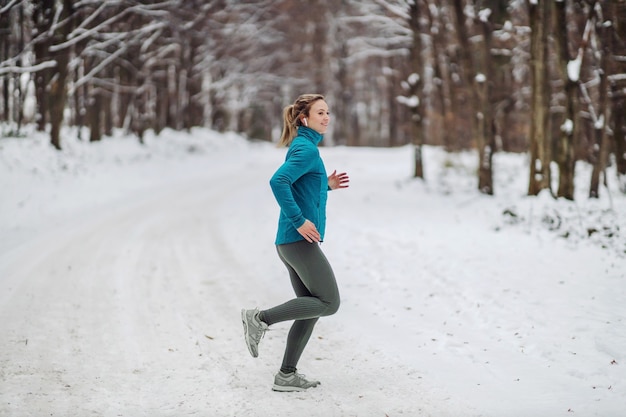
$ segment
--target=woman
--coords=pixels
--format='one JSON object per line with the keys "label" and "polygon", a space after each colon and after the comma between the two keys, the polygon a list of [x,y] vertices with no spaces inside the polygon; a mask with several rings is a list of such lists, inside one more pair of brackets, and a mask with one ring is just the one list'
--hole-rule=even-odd
{"label": "woman", "polygon": [[296,366],[319,317],[333,315],[338,309],[340,300],[334,273],[319,245],[323,240],[325,228],[325,210],[328,190],[348,187],[349,178],[346,173],[337,174],[335,170],[328,178],[317,147],[328,127],[330,118],[327,104],[321,94],[304,94],[283,111],[283,130],[279,144],[289,148],[284,162],[270,180],[271,188],[280,207],[280,212],[276,242],[278,256],[286,266],[297,297],[285,303],[266,310],[241,310],[246,343],[252,356],[258,357],[258,345],[269,325],[288,320],[295,320],[289,332],[281,368],[275,377],[273,391],[301,391],[319,385],[319,381],[308,380],[297,372]]}

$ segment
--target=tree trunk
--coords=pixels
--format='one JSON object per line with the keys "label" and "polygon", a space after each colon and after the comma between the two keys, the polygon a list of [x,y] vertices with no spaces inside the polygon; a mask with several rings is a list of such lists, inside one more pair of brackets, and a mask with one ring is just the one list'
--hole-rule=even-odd
{"label": "tree trunk", "polygon": [[165,128],[168,127],[168,121],[171,120],[169,116],[169,112],[168,99],[169,95],[167,90],[161,89],[157,92],[156,99],[156,104],[155,108],[156,114],[156,119],[154,128],[157,135]]}
{"label": "tree trunk", "polygon": [[309,18],[313,26],[312,41],[311,45],[312,49],[312,56],[316,65],[312,68],[313,74],[313,81],[316,91],[321,94],[327,94],[327,87],[326,80],[328,76],[327,72],[329,67],[328,63],[328,59],[325,52],[325,48],[327,44],[327,32],[328,28],[327,19],[325,15],[326,8],[325,1],[319,0],[311,0],[313,14]]}
{"label": "tree trunk", "polygon": [[180,109],[181,110],[179,98],[180,96],[180,87],[179,80],[177,76],[180,72],[179,68],[172,64],[167,67],[165,72],[167,75],[165,82],[167,86],[168,92],[167,100],[168,112],[167,120],[163,120],[164,125],[178,130],[182,124]]}
{"label": "tree trunk", "polygon": [[[456,31],[460,45],[461,62],[466,85],[470,88],[470,99],[467,107],[474,110],[471,114],[471,137],[477,149],[479,158],[478,175],[478,191],[489,195],[493,194],[492,172],[493,138],[493,115],[491,109],[489,86],[490,80],[488,76],[490,65],[489,59],[490,29],[488,23],[481,23],[484,46],[480,51],[481,55],[476,61],[472,55],[473,49],[469,41],[470,37],[467,29],[462,0],[453,0]],[[483,69],[481,74],[476,73],[477,63]]]}
{"label": "tree trunk", "polygon": [[530,140],[530,170],[528,195],[537,195],[544,189],[551,190],[551,173],[550,169],[551,153],[549,126],[549,100],[550,94],[548,80],[548,69],[547,65],[548,59],[547,49],[548,41],[548,18],[550,2],[546,1],[537,2],[529,1],[529,16],[531,32],[530,49],[531,87],[531,117]]}
{"label": "tree trunk", "polygon": [[[438,13],[437,19],[433,14],[430,8],[426,6],[425,10],[429,19],[429,30],[432,40],[433,72],[433,76],[435,80],[434,86],[437,91],[440,119],[436,129],[434,131],[431,120],[431,128],[428,133],[436,135],[435,143],[442,143],[445,150],[449,152],[453,150],[453,130],[449,128],[453,123],[453,117],[455,113],[452,111],[451,106],[454,101],[451,93],[452,81],[450,77],[449,62],[447,55],[441,51],[446,51],[446,31],[443,29],[445,24],[442,20],[442,13]],[[435,6],[439,9],[441,6],[436,2]]]}
{"label": "tree trunk", "polygon": [[[399,140],[398,119],[399,121],[398,112],[398,103],[395,92],[399,90],[399,85],[397,72],[395,70],[394,73],[388,76],[387,93],[387,98],[389,113],[388,131],[389,139],[389,147],[394,147],[398,145]],[[397,68],[402,65],[397,58],[391,57],[389,58],[389,68]]]}
{"label": "tree trunk", "polygon": [[593,166],[589,195],[590,198],[599,198],[600,177],[602,176],[604,185],[607,185],[606,171],[606,167],[608,163],[609,149],[609,138],[606,125],[610,117],[608,103],[608,84],[607,79],[609,72],[609,58],[611,51],[612,28],[603,24],[605,22],[600,22],[598,16],[593,16],[596,23],[596,30],[599,32],[597,37],[600,44],[598,50],[600,57],[598,76],[600,80],[599,85],[598,112],[598,119],[594,125],[594,134],[596,141],[592,158]]}
{"label": "tree trunk", "polygon": [[128,91],[133,82],[133,78],[128,69],[119,67],[115,69],[115,74],[116,84],[122,87],[114,91],[114,100],[117,104],[116,108],[117,114],[115,118],[117,121],[117,127],[130,130],[130,123],[131,115],[128,113],[132,112],[131,105],[133,98],[133,94]]}
{"label": "tree trunk", "polygon": [[147,112],[149,96],[148,90],[150,87],[150,82],[149,77],[145,77],[139,76],[146,81],[140,88],[139,86],[133,99],[130,126],[131,131],[137,136],[140,144],[144,145],[144,137],[145,131],[149,128],[148,123],[148,117]]}
{"label": "tree trunk", "polygon": [[559,74],[564,85],[565,95],[565,113],[561,124],[560,135],[556,148],[557,152],[554,158],[559,168],[559,182],[557,196],[572,200],[574,199],[574,183],[576,159],[575,154],[576,145],[575,140],[578,136],[579,127],[578,108],[578,80],[574,81],[569,78],[567,67],[572,58],[569,52],[568,34],[565,2],[552,2],[554,14],[555,30],[555,45],[557,52]]}
{"label": "tree trunk", "polygon": [[624,127],[626,123],[626,109],[624,97],[613,99],[612,111],[614,126],[614,141],[615,147],[616,165],[619,187],[621,192],[626,194],[626,136]]}
{"label": "tree trunk", "polygon": [[[68,67],[70,56],[70,52],[69,48],[65,47],[54,52],[49,56],[57,62],[53,76],[50,82],[48,95],[50,122],[50,142],[56,149],[61,150],[61,145],[60,131],[63,120],[66,101],[67,96],[66,83],[68,76]],[[59,22],[64,22],[53,33],[53,38],[51,46],[60,44],[65,41],[72,28],[71,22],[73,11],[73,5],[71,0],[64,0],[59,18]]]}
{"label": "tree trunk", "polygon": [[[613,132],[614,152],[616,163],[618,181],[621,192],[626,193],[626,82],[616,80],[611,83],[611,87],[613,126]],[[617,3],[613,2],[610,14],[613,18],[612,22],[613,26],[613,46],[618,45],[617,39],[626,39],[626,2]],[[626,47],[623,43],[618,52],[617,46],[613,52],[615,55],[626,55]],[[615,65],[615,59],[611,59],[612,65]]]}
{"label": "tree trunk", "polygon": [[[78,127],[78,139],[82,140],[81,128],[85,125],[85,112],[86,90],[85,85],[81,85],[74,90],[72,107],[73,105],[71,122],[73,125]],[[84,73],[84,62],[75,68],[73,78],[76,80],[80,79]]]}
{"label": "tree trunk", "polygon": [[[49,48],[51,44],[51,38],[45,35],[50,29],[55,8],[55,0],[40,0],[33,2],[33,7],[32,18],[35,29],[32,37],[41,36],[41,40],[34,44],[33,49],[35,57],[35,63],[39,64],[49,60],[50,56]],[[46,130],[48,115],[48,88],[54,69],[50,68],[46,68],[39,71],[34,74],[34,80],[36,104],[36,116],[37,130],[42,132]]]}
{"label": "tree trunk", "polygon": [[354,133],[351,128],[350,119],[351,115],[350,110],[354,108],[352,101],[353,92],[349,89],[343,87],[348,85],[349,69],[346,62],[348,57],[348,49],[347,42],[344,40],[343,29],[340,25],[335,25],[336,33],[335,37],[339,39],[336,55],[337,57],[337,66],[335,76],[333,77],[335,81],[334,86],[336,93],[335,98],[337,102],[336,110],[334,109],[336,115],[334,123],[333,135],[336,144],[343,145],[347,145],[355,142]]}
{"label": "tree trunk", "polygon": [[[16,74],[14,78],[14,82],[16,86],[16,96],[15,101],[17,101],[15,107],[17,126],[17,131],[19,132],[21,128],[24,117],[24,111],[25,91],[22,91],[21,74]],[[24,20],[24,6],[21,4],[17,6],[18,10],[20,26],[20,31],[18,45],[18,50],[20,51],[24,50],[26,26]],[[20,57],[18,61],[18,66],[21,67],[24,60]]]}
{"label": "tree trunk", "polygon": [[107,91],[101,96],[102,102],[102,107],[101,113],[102,119],[102,132],[105,136],[109,136],[109,137],[113,135],[113,128],[114,124],[113,122],[112,101],[112,97],[111,93]]}
{"label": "tree trunk", "polygon": [[[0,14],[0,62],[6,61],[9,57],[9,53],[10,39],[9,34],[11,33],[9,16],[10,11],[4,14]],[[10,74],[8,73],[0,76],[0,82],[2,94],[2,114],[0,114],[0,120],[7,121],[11,120],[9,111],[10,107],[10,103],[9,98],[10,98],[9,83]],[[0,3],[0,7],[4,6],[4,2]]]}
{"label": "tree trunk", "polygon": [[410,53],[411,62],[409,67],[413,74],[409,76],[410,94],[417,98],[417,103],[411,103],[412,131],[414,151],[414,178],[420,178],[424,179],[424,170],[422,154],[422,149],[424,142],[423,119],[424,112],[423,105],[423,83],[424,67],[423,60],[420,55],[423,48],[421,38],[420,22],[421,12],[419,6],[420,2],[417,0],[410,5],[409,13],[410,17],[409,23],[412,33],[413,44]]}
{"label": "tree trunk", "polygon": [[[188,130],[194,126],[198,126],[202,124],[202,106],[199,101],[202,94],[202,75],[196,68],[194,60],[199,53],[201,45],[197,38],[193,36],[190,46],[189,55],[186,59],[183,67],[186,68],[187,74],[185,105],[183,112],[185,118],[183,127]],[[270,139],[269,133],[265,139]]]}
{"label": "tree trunk", "polygon": [[474,85],[477,92],[479,110],[476,115],[478,129],[477,130],[476,143],[479,155],[478,178],[478,189],[483,193],[489,195],[493,195],[494,191],[493,186],[493,180],[492,163],[495,146],[494,117],[492,103],[493,64],[491,58],[491,36],[492,30],[491,25],[488,19],[481,19],[479,23],[482,30],[483,40],[483,44],[481,50],[479,64],[481,72],[474,79]]}
{"label": "tree trunk", "polygon": [[102,104],[103,104],[101,88],[94,87],[91,92],[87,109],[87,121],[90,131],[90,142],[96,142],[101,140],[102,136]]}

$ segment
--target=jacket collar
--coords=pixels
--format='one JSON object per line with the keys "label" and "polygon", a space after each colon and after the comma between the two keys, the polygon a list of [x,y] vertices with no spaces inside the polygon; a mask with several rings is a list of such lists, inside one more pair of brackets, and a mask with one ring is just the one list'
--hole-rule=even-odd
{"label": "jacket collar", "polygon": [[323,135],[312,129],[308,127],[304,126],[299,126],[297,136],[300,136],[305,138],[310,141],[316,145],[323,140]]}

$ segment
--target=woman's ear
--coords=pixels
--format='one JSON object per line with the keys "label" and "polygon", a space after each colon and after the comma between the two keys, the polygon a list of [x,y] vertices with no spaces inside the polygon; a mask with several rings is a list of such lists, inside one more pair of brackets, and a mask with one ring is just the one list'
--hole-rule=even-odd
{"label": "woman's ear", "polygon": [[301,121],[304,126],[308,127],[308,125],[307,118],[305,117],[303,117]]}

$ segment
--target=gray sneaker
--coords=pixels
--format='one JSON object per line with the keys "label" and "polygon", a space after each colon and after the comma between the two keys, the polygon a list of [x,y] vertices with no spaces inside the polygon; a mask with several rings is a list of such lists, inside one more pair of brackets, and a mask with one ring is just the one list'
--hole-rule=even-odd
{"label": "gray sneaker", "polygon": [[304,375],[294,372],[286,374],[281,371],[275,377],[275,381],[272,389],[275,391],[284,392],[303,391],[309,388],[317,387],[320,383],[319,381],[310,381],[306,379]]}
{"label": "gray sneaker", "polygon": [[250,353],[254,357],[258,357],[258,345],[268,328],[268,325],[259,319],[259,309],[249,310],[242,309],[241,314],[244,331],[244,337]]}

